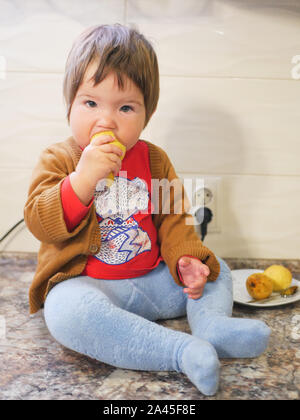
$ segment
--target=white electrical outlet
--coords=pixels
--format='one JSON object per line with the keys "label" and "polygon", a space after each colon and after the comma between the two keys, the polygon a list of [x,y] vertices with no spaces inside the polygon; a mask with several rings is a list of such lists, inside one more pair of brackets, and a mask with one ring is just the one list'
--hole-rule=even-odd
{"label": "white electrical outlet", "polygon": [[221,177],[187,173],[180,173],[179,176],[183,184],[191,205],[190,213],[194,216],[195,226],[199,231],[199,222],[196,220],[195,215],[196,210],[204,206],[210,209],[213,215],[211,222],[208,223],[207,228],[207,232],[221,232],[221,182]]}

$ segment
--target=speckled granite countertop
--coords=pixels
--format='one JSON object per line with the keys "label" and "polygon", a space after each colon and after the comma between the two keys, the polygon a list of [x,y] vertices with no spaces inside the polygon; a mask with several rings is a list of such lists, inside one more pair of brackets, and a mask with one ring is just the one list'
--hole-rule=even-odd
{"label": "speckled granite countertop", "polygon": [[[36,258],[32,255],[19,255],[3,254],[0,259],[0,399],[42,399],[145,400],[179,400],[276,399],[300,399],[300,302],[281,307],[259,309],[250,307],[235,305],[233,316],[263,319],[272,330],[269,347],[265,353],[258,358],[252,359],[221,359],[221,372],[219,392],[214,397],[205,397],[194,387],[184,375],[174,372],[143,372],[118,369],[78,354],[63,347],[53,340],[45,327],[42,311],[29,317],[27,293],[36,264]],[[225,259],[232,269],[247,268],[263,269],[274,263],[284,264],[292,271],[293,277],[300,280],[300,261],[246,260]],[[180,331],[190,332],[186,318],[179,318],[174,320],[162,321],[161,324]]]}

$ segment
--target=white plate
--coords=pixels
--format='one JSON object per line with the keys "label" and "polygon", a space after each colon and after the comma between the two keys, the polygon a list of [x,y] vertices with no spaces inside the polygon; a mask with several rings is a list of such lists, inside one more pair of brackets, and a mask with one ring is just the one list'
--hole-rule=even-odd
{"label": "white plate", "polygon": [[285,305],[290,303],[295,302],[300,300],[300,281],[293,279],[291,285],[299,286],[297,292],[289,297],[283,297],[278,293],[273,293],[269,298],[258,301],[250,302],[254,299],[248,294],[246,287],[246,283],[247,277],[254,273],[263,272],[263,270],[253,269],[240,269],[238,270],[232,270],[233,288],[233,296],[234,302],[245,305],[249,306],[260,307],[268,307]]}

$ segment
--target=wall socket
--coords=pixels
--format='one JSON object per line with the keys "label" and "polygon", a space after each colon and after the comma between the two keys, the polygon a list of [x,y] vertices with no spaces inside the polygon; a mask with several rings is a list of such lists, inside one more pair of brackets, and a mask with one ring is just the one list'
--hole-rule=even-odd
{"label": "wall socket", "polygon": [[194,215],[197,209],[204,206],[209,208],[213,212],[213,217],[211,221],[207,226],[208,233],[210,232],[221,233],[221,192],[222,178],[220,177],[187,173],[180,173],[178,175],[183,184],[191,205],[191,209],[189,213],[194,216],[196,230],[200,232],[200,226]]}

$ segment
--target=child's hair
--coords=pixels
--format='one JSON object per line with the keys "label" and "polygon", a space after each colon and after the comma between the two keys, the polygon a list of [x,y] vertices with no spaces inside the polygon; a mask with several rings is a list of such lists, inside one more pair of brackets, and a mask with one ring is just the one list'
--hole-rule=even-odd
{"label": "child's hair", "polygon": [[124,85],[123,75],[125,75],[137,85],[143,94],[146,112],[145,127],[148,122],[157,105],[159,94],[159,73],[157,59],[154,49],[148,40],[136,30],[119,24],[112,25],[100,25],[93,26],[84,31],[75,41],[68,56],[66,64],[63,86],[63,92],[67,109],[67,119],[69,120],[72,104],[88,66],[91,62],[95,61],[98,66],[93,78],[94,82],[94,86],[100,83],[112,70],[117,75],[119,87],[123,89]]}

